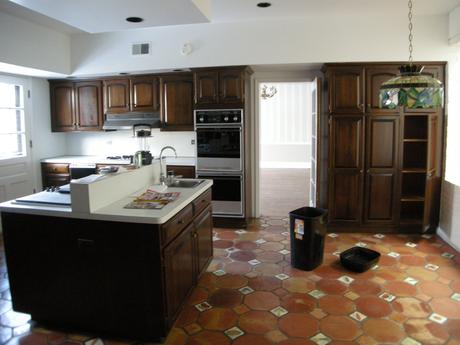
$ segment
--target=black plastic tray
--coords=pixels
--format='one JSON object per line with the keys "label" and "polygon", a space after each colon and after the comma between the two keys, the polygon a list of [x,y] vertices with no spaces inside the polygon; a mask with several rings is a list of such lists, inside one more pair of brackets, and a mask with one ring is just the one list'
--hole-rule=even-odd
{"label": "black plastic tray", "polygon": [[370,268],[374,266],[378,262],[380,257],[380,253],[370,249],[361,247],[353,247],[348,249],[340,254],[340,259],[342,266],[352,271],[361,273],[366,271]]}

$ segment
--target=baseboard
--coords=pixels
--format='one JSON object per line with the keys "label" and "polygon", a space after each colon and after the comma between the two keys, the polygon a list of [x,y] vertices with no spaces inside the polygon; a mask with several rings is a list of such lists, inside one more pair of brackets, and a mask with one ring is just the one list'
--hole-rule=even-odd
{"label": "baseboard", "polygon": [[441,229],[443,228],[438,227],[436,233],[442,239],[452,247],[458,252],[460,253],[460,247],[459,247],[453,243],[452,242],[446,233]]}

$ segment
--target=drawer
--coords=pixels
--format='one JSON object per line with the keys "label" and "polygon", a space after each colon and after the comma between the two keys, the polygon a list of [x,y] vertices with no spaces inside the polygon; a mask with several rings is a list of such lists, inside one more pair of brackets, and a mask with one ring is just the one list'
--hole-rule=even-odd
{"label": "drawer", "polygon": [[69,174],[69,164],[62,164],[46,163],[42,163],[42,168],[43,172],[50,174]]}
{"label": "drawer", "polygon": [[170,242],[174,238],[192,221],[193,217],[193,208],[191,203],[183,209],[175,216],[166,223],[161,226],[161,241],[163,246]]}
{"label": "drawer", "polygon": [[207,191],[202,194],[198,197],[192,202],[195,215],[199,214],[203,209],[211,203],[212,196],[211,189],[208,189]]}

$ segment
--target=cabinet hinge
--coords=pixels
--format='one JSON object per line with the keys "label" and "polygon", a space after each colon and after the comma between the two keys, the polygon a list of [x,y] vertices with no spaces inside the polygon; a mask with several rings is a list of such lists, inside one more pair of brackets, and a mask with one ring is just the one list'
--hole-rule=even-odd
{"label": "cabinet hinge", "polygon": [[27,97],[30,98],[31,98],[31,91],[29,90],[27,90]]}
{"label": "cabinet hinge", "polygon": [[29,147],[32,148],[33,148],[33,144],[32,140],[29,140]]}

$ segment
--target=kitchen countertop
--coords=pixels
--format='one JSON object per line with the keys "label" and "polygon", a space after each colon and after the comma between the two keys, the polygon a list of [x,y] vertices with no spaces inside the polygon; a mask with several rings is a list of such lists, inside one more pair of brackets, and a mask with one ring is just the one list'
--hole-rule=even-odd
{"label": "kitchen countertop", "polygon": [[[130,164],[130,160],[115,160],[100,156],[61,156],[57,157],[53,157],[40,160],[43,163],[66,164],[110,164],[108,165]],[[196,166],[196,157],[190,157],[180,156],[176,158],[167,156],[165,159],[167,165],[173,165]]]}
{"label": "kitchen countertop", "polygon": [[164,192],[181,192],[180,196],[174,201],[168,204],[159,210],[143,209],[127,209],[123,208],[137,196],[144,192],[149,186],[116,201],[91,213],[80,213],[72,212],[71,206],[60,206],[23,204],[19,204],[12,201],[5,202],[0,204],[0,212],[6,212],[28,214],[73,218],[132,223],[159,224],[165,223],[196,198],[212,186],[212,180],[208,180],[193,188],[169,188]]}

